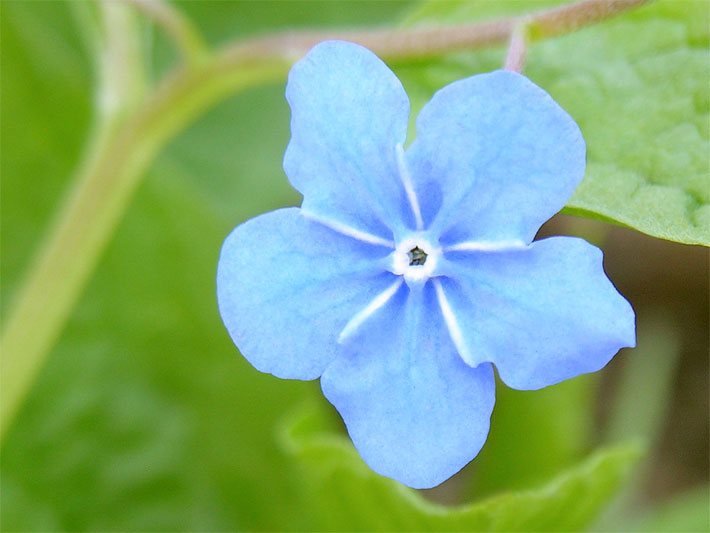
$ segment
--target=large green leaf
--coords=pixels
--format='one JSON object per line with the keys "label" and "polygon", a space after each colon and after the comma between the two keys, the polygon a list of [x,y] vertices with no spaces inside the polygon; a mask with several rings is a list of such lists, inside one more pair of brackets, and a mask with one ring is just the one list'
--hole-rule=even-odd
{"label": "large green leaf", "polygon": [[[588,145],[588,168],[586,178],[567,205],[568,212],[617,222],[653,236],[684,243],[710,245],[710,117],[710,62],[707,55],[710,33],[710,13],[705,2],[667,0],[655,2],[619,17],[565,36],[534,43],[529,50],[526,74],[551,94],[579,123]],[[401,69],[407,84],[417,96],[419,106],[435,90],[452,81],[479,72],[500,68],[506,51],[501,48],[491,51],[463,53]],[[461,22],[538,9],[552,2],[435,1],[429,2],[407,20],[409,24]]]}
{"label": "large green leaf", "polygon": [[284,446],[302,461],[301,498],[298,529],[312,530],[387,531],[566,531],[579,530],[589,523],[616,492],[640,453],[636,444],[617,446],[601,450],[537,489],[503,493],[473,504],[454,508],[447,508],[427,502],[416,492],[371,471],[360,458],[347,438],[324,429],[330,425],[317,408],[310,407],[296,413],[285,429],[282,439]]}

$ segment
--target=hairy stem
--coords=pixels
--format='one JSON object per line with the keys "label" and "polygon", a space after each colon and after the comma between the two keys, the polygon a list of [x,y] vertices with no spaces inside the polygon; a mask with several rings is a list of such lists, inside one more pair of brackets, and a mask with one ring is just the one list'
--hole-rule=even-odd
{"label": "hairy stem", "polygon": [[[530,37],[537,39],[561,34],[612,16],[641,4],[647,0],[587,0],[525,16],[480,23],[408,29],[386,29],[343,32],[328,31],[279,33],[234,43],[212,54],[202,54],[200,39],[187,23],[164,5],[151,0],[130,0],[168,29],[185,54],[194,59],[177,68],[153,91],[136,104],[132,85],[126,85],[126,92],[106,85],[99,97],[100,108],[106,115],[76,175],[73,191],[65,203],[21,289],[0,337],[2,386],[0,390],[0,440],[4,435],[50,351],[148,166],[162,147],[202,111],[229,95],[249,87],[283,79],[290,65],[316,43],[328,39],[341,39],[359,42],[389,60],[405,60],[507,42],[523,21],[535,30]],[[128,66],[121,63],[126,57],[118,48],[133,49],[120,37],[131,33],[113,28],[113,48],[101,59],[120,63],[105,65],[106,77]]]}

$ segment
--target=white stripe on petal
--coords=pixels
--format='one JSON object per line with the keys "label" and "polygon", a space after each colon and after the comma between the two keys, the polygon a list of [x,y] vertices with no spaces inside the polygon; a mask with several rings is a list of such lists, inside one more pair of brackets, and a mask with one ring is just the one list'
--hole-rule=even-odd
{"label": "white stripe on petal", "polygon": [[377,296],[364,308],[360,311],[348,322],[339,335],[338,342],[341,343],[354,333],[370,316],[385,305],[394,295],[403,283],[403,278],[399,277],[397,281]]}
{"label": "white stripe on petal", "polygon": [[385,246],[391,248],[395,248],[394,242],[351,227],[345,224],[324,218],[305,211],[302,208],[301,212],[303,216],[309,220],[320,224],[339,233],[353,238],[359,241],[371,244]]}
{"label": "white stripe on petal", "polygon": [[473,360],[468,350],[468,348],[464,340],[463,335],[455,315],[447,299],[441,283],[439,279],[432,279],[435,288],[438,302],[448,329],[450,337],[461,357],[465,362],[473,366],[477,364]]}
{"label": "white stripe on petal", "polygon": [[400,176],[402,182],[408,199],[415,218],[417,229],[422,230],[424,226],[420,206],[406,162],[404,150],[402,144],[398,143],[396,147],[397,163]]}
{"label": "white stripe on petal", "polygon": [[463,242],[443,248],[443,252],[458,251],[495,251],[518,250],[526,248],[527,246],[523,241],[519,241],[471,241]]}

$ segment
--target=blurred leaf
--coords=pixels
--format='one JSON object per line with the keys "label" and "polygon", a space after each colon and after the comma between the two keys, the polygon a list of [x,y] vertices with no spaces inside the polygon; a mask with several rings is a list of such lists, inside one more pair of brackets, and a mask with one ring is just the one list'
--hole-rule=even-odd
{"label": "blurred leaf", "polygon": [[658,310],[643,317],[637,327],[638,346],[625,357],[624,367],[618,374],[619,382],[615,408],[611,414],[606,433],[606,441],[617,442],[640,437],[650,444],[657,445],[660,440],[666,418],[671,415],[673,383],[677,376],[682,344],[681,334],[673,325],[673,318],[667,310]]}
{"label": "blurred leaf", "polygon": [[2,307],[4,313],[19,280],[19,274],[26,265],[49,221],[50,216],[65,188],[65,180],[76,164],[89,127],[91,106],[90,63],[78,34],[66,30],[74,25],[66,5],[58,2],[9,2],[2,2],[0,67],[2,72],[2,112],[0,118],[2,189],[2,206],[1,215],[3,237],[0,241],[3,292]]}
{"label": "blurred leaf", "polygon": [[[580,125],[588,145],[588,169],[586,177],[567,206],[567,212],[617,222],[653,236],[684,243],[710,245],[710,178],[708,174],[710,86],[710,62],[706,56],[710,33],[710,12],[704,2],[666,0],[655,2],[614,19],[565,36],[534,43],[529,51],[526,74],[555,98]],[[458,54],[404,67],[400,71],[419,108],[435,90],[456,79],[501,67],[505,52],[500,49]],[[534,10],[551,2],[434,1],[408,17],[408,24],[460,22]]]}
{"label": "blurred leaf", "polygon": [[511,389],[499,381],[496,390],[496,405],[492,416],[490,433],[486,444],[477,458],[469,467],[473,475],[471,493],[479,496],[504,490],[528,488],[540,483],[579,461],[588,450],[593,423],[594,395],[595,376],[586,375],[538,391],[519,391]]}
{"label": "blurred leaf", "polygon": [[594,525],[599,530],[623,531],[618,525],[628,523],[628,517],[634,513],[639,495],[647,484],[653,469],[657,468],[662,431],[666,426],[668,417],[672,415],[673,382],[677,379],[677,370],[681,352],[681,334],[672,325],[674,320],[667,310],[657,310],[642,317],[637,326],[638,346],[625,355],[623,365],[616,375],[616,383],[613,405],[606,424],[604,442],[621,442],[633,439],[640,439],[651,449],[631,475],[629,481],[613,503]]}
{"label": "blurred leaf", "polygon": [[2,507],[9,506],[6,484],[17,487],[27,505],[2,521],[6,530],[27,530],[35,508],[45,509],[62,530],[121,530],[270,529],[272,509],[286,504],[292,498],[280,475],[286,464],[271,438],[273,424],[288,404],[313,392],[313,384],[281,381],[254,371],[237,353],[222,328],[214,300],[214,268],[221,240],[231,224],[216,217],[200,193],[164,162],[154,172],[136,200],[68,329],[3,447]]}
{"label": "blurred leaf", "polygon": [[667,501],[656,503],[640,515],[637,509],[635,513],[616,516],[612,519],[594,525],[595,530],[607,532],[636,533],[705,533],[710,532],[710,486],[700,486],[677,494]]}
{"label": "blurred leaf", "polygon": [[599,450],[580,464],[566,471],[540,488],[517,492],[507,492],[466,506],[447,508],[427,502],[416,492],[394,481],[377,475],[366,466],[346,437],[323,429],[329,425],[319,408],[307,408],[296,414],[286,427],[282,439],[284,446],[302,461],[301,498],[296,529],[312,530],[355,531],[562,531],[579,530],[590,522],[620,487],[639,455],[639,447],[633,443]]}
{"label": "blurred leaf", "polygon": [[687,492],[660,506],[637,523],[629,526],[625,531],[635,531],[647,533],[666,532],[682,533],[691,532],[701,533],[710,531],[710,490],[707,486]]}

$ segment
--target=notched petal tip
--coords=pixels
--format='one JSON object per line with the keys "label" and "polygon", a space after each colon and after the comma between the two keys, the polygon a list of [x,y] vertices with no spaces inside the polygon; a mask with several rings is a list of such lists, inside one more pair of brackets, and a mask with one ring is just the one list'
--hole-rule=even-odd
{"label": "notched petal tip", "polygon": [[[374,472],[415,489],[430,489],[442,484],[455,475],[477,457],[487,440],[495,399],[493,370],[491,364],[483,364],[476,369],[466,368],[466,372],[478,374],[468,385],[478,397],[473,401],[466,399],[455,410],[444,412],[435,397],[426,399],[430,406],[425,407],[416,401],[406,404],[407,398],[383,397],[381,391],[371,390],[360,397],[362,385],[334,383],[330,367],[321,378],[321,384],[325,397],[336,407],[342,418],[353,444],[364,461]],[[365,405],[361,410],[345,404],[341,393],[346,390],[353,396],[351,400]],[[437,394],[444,396],[447,391],[445,387]],[[384,405],[372,406],[373,401]],[[458,388],[458,384],[452,384],[451,388]]]}
{"label": "notched petal tip", "polygon": [[385,236],[402,225],[404,192],[397,177],[394,147],[406,139],[409,111],[409,100],[398,78],[376,55],[360,45],[343,41],[326,41],[315,46],[290,70],[286,90],[286,97],[291,109],[291,139],[284,155],[283,166],[291,184],[303,195],[303,207],[315,215],[337,221],[369,233]]}
{"label": "notched petal tip", "polygon": [[420,291],[401,291],[386,304],[377,319],[366,322],[348,345],[348,352],[330,365],[321,377],[321,386],[324,394],[340,413],[356,448],[365,461],[374,471],[414,488],[430,488],[438,485],[456,473],[476,456],[486,440],[495,399],[493,371],[489,363],[473,369],[461,360],[449,339],[445,324],[436,309],[436,295],[432,287],[426,286]]}
{"label": "notched petal tip", "polygon": [[635,337],[635,316],[630,304],[615,288],[604,272],[602,251],[580,239],[567,237],[554,237],[535,242],[526,248],[491,254],[479,254],[473,265],[453,255],[452,262],[458,267],[456,283],[447,285],[446,297],[460,324],[463,340],[470,353],[482,354],[495,365],[503,382],[514,389],[535,390],[584,374],[601,370],[622,348],[633,346]]}
{"label": "notched petal tip", "polygon": [[303,217],[299,208],[288,208],[261,215],[238,226],[224,242],[217,271],[217,292],[220,314],[230,335],[244,357],[258,370],[283,378],[305,380],[316,379],[339,353],[337,334],[357,312],[390,284],[392,276],[379,267],[386,249],[345,236]]}
{"label": "notched petal tip", "polygon": [[425,189],[432,179],[441,184],[443,192],[441,206],[431,224],[441,231],[443,244],[472,240],[520,240],[530,243],[541,225],[563,207],[583,178],[586,164],[586,147],[579,127],[568,113],[546,92],[523,75],[506,71],[495,71],[457,81],[439,90],[424,107],[417,118],[417,136],[408,154],[415,190]]}

